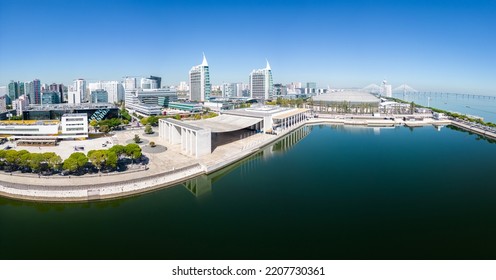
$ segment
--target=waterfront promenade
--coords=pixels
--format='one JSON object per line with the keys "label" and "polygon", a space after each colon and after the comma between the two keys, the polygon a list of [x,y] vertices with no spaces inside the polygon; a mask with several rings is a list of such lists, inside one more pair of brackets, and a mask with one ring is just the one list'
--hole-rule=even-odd
{"label": "waterfront promenade", "polygon": [[[180,145],[170,145],[158,137],[143,137],[144,139],[168,147],[165,151],[154,153],[143,152],[150,160],[148,166],[134,165],[129,171],[120,173],[74,176],[50,176],[24,175],[20,173],[9,174],[4,172],[0,172],[0,195],[18,199],[46,201],[82,201],[115,198],[132,195],[170,186],[176,185],[188,179],[204,174],[208,174],[225,167],[247,157],[304,125],[323,124],[353,125],[366,126],[383,126],[410,125],[402,119],[404,118],[394,117],[388,119],[374,118],[365,119],[361,118],[354,119],[349,116],[319,115],[319,118],[313,118],[292,127],[286,129],[277,135],[257,133],[215,148],[212,154],[203,156],[197,159],[186,156],[180,153]],[[430,118],[426,118],[420,121],[416,121],[415,126],[433,125],[438,126],[450,124],[472,132],[496,139],[495,133],[455,120],[434,120]],[[135,131],[122,133],[122,139],[130,138]],[[114,137],[115,142],[120,143]]]}

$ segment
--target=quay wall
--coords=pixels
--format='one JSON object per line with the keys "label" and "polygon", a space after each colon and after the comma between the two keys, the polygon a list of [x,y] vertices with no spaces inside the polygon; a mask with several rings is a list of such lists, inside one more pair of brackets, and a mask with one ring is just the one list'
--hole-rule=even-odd
{"label": "quay wall", "polygon": [[84,201],[122,197],[153,190],[160,188],[177,184],[185,180],[195,177],[204,173],[204,168],[199,164],[188,166],[174,170],[153,175],[145,178],[141,178],[114,183],[104,183],[89,185],[71,185],[49,186],[41,184],[19,184],[7,182],[0,182],[0,195],[12,198],[26,200],[49,201],[55,202],[58,201]]}
{"label": "quay wall", "polygon": [[482,129],[477,128],[467,124],[455,121],[451,121],[451,123],[450,124],[463,129],[486,137],[491,139],[496,140],[496,134]]}

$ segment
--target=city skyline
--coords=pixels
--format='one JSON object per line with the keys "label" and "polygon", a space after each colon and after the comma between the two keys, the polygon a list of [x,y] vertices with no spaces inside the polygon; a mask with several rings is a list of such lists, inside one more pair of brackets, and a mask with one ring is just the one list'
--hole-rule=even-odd
{"label": "city skyline", "polygon": [[89,81],[102,80],[121,80],[126,76],[161,76],[165,85],[175,85],[188,80],[188,72],[192,65],[197,65],[203,51],[209,57],[211,84],[219,85],[225,82],[248,82],[250,71],[268,59],[274,71],[274,83],[315,82],[321,87],[362,87],[386,79],[394,86],[406,83],[419,90],[427,90],[496,95],[492,82],[495,72],[496,55],[492,48],[496,40],[492,28],[496,23],[492,16],[496,11],[495,1],[382,1],[327,2],[321,1],[251,1],[247,3],[239,1],[189,1],[158,3],[147,1],[107,1],[103,3],[91,1],[6,1],[0,1],[0,40],[7,43],[0,44],[0,86],[7,85],[10,80],[26,81],[37,79],[49,84],[53,82],[68,84],[79,77]]}

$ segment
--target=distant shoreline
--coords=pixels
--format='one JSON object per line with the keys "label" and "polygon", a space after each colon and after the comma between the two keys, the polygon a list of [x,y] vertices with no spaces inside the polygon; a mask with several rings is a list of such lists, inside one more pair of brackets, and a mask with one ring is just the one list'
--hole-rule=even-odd
{"label": "distant shoreline", "polygon": [[[43,179],[34,178],[33,182],[29,184],[19,184],[5,181],[6,174],[0,174],[0,196],[18,200],[45,202],[83,202],[122,198],[173,186],[198,176],[211,173],[231,165],[253,154],[299,128],[307,125],[328,124],[353,125],[372,127],[403,125],[408,125],[408,123],[374,118],[366,119],[347,119],[329,118],[324,115],[321,117],[308,120],[268,140],[256,144],[250,149],[236,154],[231,157],[210,166],[204,166],[199,163],[156,174],[150,174],[145,171],[136,173],[136,177],[127,180],[110,182],[104,182],[108,176],[90,177],[96,181],[78,185],[85,177],[78,177],[58,179],[66,184],[48,186],[43,183]],[[451,120],[438,121],[432,120],[419,123],[415,126],[432,125],[453,125],[471,132],[496,140],[496,134],[481,130],[463,123]],[[111,177],[123,176],[120,173]]]}

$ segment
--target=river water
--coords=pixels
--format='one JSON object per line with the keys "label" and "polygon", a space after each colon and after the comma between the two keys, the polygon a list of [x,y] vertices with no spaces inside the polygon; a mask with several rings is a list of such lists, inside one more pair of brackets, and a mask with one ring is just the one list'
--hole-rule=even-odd
{"label": "river water", "polygon": [[412,101],[418,104],[455,112],[482,117],[487,122],[496,123],[496,98],[480,97],[473,95],[430,93],[408,93],[404,94],[400,93],[396,93],[392,96],[410,102]]}
{"label": "river water", "polygon": [[475,135],[445,127],[438,131],[434,127],[410,128],[400,127],[387,129],[318,125],[304,128],[247,159],[212,175],[199,177],[177,186],[128,198],[90,203],[33,203],[0,198],[0,258],[5,259],[291,259],[496,259],[496,186],[494,174],[496,163],[496,145]]}

